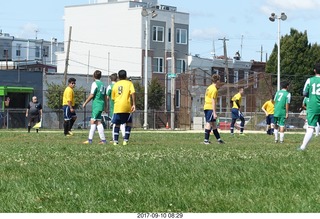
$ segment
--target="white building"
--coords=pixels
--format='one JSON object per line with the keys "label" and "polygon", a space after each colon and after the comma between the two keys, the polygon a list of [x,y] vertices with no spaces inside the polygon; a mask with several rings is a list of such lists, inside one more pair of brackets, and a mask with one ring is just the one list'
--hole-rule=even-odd
{"label": "white building", "polygon": [[[116,73],[121,69],[125,69],[130,77],[142,77],[144,74],[144,63],[145,45],[148,41],[148,78],[152,78],[152,73],[167,73],[172,61],[167,57],[171,57],[171,51],[174,47],[176,66],[176,72],[184,72],[187,61],[188,49],[189,13],[178,12],[176,7],[163,5],[158,4],[158,0],[137,0],[133,1],[117,0],[96,0],[89,4],[72,6],[65,7],[64,21],[65,35],[65,52],[58,56],[59,61],[57,68],[57,73],[63,73],[65,70],[65,60],[69,56],[67,70],[68,74],[91,74],[94,70],[98,69],[102,70],[105,75]],[[172,47],[171,43],[171,30],[172,24],[174,24],[175,34],[175,45]],[[144,7],[148,12],[147,16],[143,17],[141,12]],[[148,28],[147,41],[145,40],[146,27]],[[156,13],[157,17],[153,17],[152,12]],[[68,43],[70,39],[70,51],[68,48]]]}

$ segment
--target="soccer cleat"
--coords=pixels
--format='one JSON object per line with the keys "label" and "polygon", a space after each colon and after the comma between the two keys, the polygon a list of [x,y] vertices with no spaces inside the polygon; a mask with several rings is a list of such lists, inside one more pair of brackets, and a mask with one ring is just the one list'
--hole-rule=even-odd
{"label": "soccer cleat", "polygon": [[106,140],[102,140],[97,144],[106,144]]}
{"label": "soccer cleat", "polygon": [[128,141],[123,141],[123,146],[124,146],[128,145]]}
{"label": "soccer cleat", "polygon": [[217,142],[219,143],[217,144],[222,144],[226,143],[222,140],[220,138]]}
{"label": "soccer cleat", "polygon": [[68,134],[72,136],[73,134],[74,136],[73,132],[69,131]]}
{"label": "soccer cleat", "polygon": [[211,144],[211,142],[209,141],[204,141],[203,143],[207,145]]}
{"label": "soccer cleat", "polygon": [[285,142],[284,141],[280,141],[281,144]]}
{"label": "soccer cleat", "polygon": [[67,137],[71,137],[73,135],[67,134],[64,135]]}
{"label": "soccer cleat", "polygon": [[278,140],[275,140],[275,143],[278,143]]}
{"label": "soccer cleat", "polygon": [[86,140],[88,141],[84,141],[83,144],[92,144],[92,141]]}
{"label": "soccer cleat", "polygon": [[118,142],[113,142],[113,145],[116,146],[118,145]]}
{"label": "soccer cleat", "polygon": [[239,136],[247,136],[243,133],[239,133]]}

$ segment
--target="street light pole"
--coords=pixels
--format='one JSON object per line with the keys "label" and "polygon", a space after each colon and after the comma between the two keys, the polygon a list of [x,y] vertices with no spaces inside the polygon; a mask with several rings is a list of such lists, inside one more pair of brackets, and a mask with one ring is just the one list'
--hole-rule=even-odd
{"label": "street light pole", "polygon": [[144,123],[143,125],[144,129],[148,129],[148,36],[149,28],[148,21],[148,17],[151,13],[152,18],[156,17],[157,15],[154,10],[150,12],[148,12],[146,8],[143,8],[141,12],[141,14],[145,19],[145,47],[144,73]]}
{"label": "street light pole", "polygon": [[280,18],[283,22],[284,21],[287,19],[287,16],[283,11],[280,16],[275,15],[275,13],[271,13],[271,17],[270,15],[269,19],[272,23],[273,21],[274,23],[275,19],[278,19],[278,43],[277,60],[278,58],[277,67],[277,90],[279,91],[281,89],[280,86]]}
{"label": "street light pole", "polygon": [[143,124],[144,129],[148,129],[148,63],[147,65],[148,61],[148,18],[149,17],[145,16],[145,50],[144,73],[144,126]]}

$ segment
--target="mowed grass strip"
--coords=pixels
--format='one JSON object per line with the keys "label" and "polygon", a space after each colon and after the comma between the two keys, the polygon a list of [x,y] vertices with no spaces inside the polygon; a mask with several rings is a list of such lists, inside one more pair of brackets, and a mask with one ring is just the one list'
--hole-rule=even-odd
{"label": "mowed grass strip", "polygon": [[[211,135],[212,145],[202,145],[204,133],[146,132],[132,132],[129,146],[120,146],[106,145],[98,145],[98,135],[96,134],[92,145],[81,144],[87,137],[87,131],[77,131],[73,137],[64,137],[62,132],[53,132],[27,133],[23,131],[1,131],[0,136],[1,140],[0,163],[0,212],[120,212],[124,213],[135,212],[204,212],[212,213],[225,212],[320,212],[320,152],[319,139],[313,137],[307,152],[297,152],[296,147],[302,143],[303,134],[286,134],[284,144],[275,144],[273,136],[249,133],[245,136],[231,136],[225,133],[221,135],[226,144],[217,144]],[[110,140],[110,131],[106,133]]]}

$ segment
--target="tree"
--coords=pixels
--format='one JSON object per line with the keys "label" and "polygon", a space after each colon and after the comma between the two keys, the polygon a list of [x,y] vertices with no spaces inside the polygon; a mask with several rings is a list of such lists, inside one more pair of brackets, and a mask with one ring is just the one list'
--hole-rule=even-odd
{"label": "tree", "polygon": [[[300,108],[302,101],[302,92],[304,84],[307,78],[314,74],[313,69],[314,64],[320,60],[320,47],[316,44],[311,45],[308,41],[307,31],[304,31],[303,33],[291,28],[290,35],[286,35],[281,38],[280,47],[281,45],[280,56],[281,82],[286,81],[290,83],[289,91],[291,92],[292,96],[292,102],[290,105],[290,111],[296,111]],[[266,72],[273,75],[276,79],[277,71],[277,53],[278,45],[275,45],[273,50],[266,65]],[[275,86],[277,82],[273,79],[273,85]]]}
{"label": "tree", "polygon": [[[62,107],[63,93],[66,87],[64,84],[65,83],[58,84],[50,83],[46,85],[48,86],[46,93],[45,91],[45,95],[47,99],[47,104],[49,108],[54,109],[61,109]],[[75,89],[74,87],[75,99],[75,108],[79,108],[86,97],[85,93],[85,89],[82,87],[76,87]]]}
{"label": "tree", "polygon": [[[159,110],[164,104],[165,93],[164,89],[159,82],[157,78],[153,78],[148,85],[148,109],[150,109]],[[144,109],[144,87],[139,82],[135,82],[134,85],[136,93],[136,107],[139,111]]]}
{"label": "tree", "polygon": [[149,108],[156,110],[158,110],[164,105],[165,95],[165,91],[163,87],[161,85],[158,80],[158,78],[153,78],[150,83],[148,87],[148,100]]}

